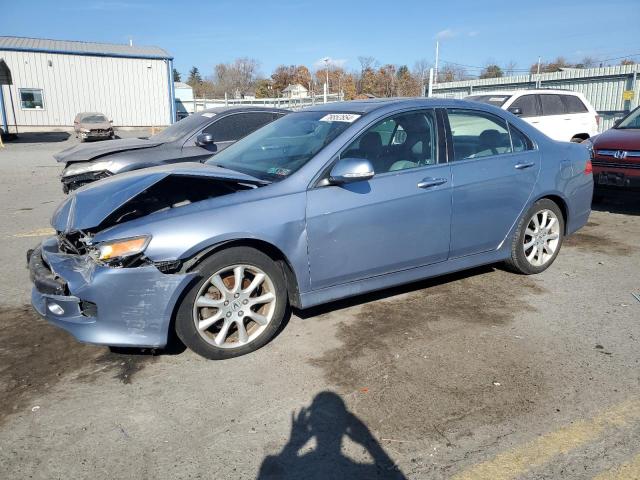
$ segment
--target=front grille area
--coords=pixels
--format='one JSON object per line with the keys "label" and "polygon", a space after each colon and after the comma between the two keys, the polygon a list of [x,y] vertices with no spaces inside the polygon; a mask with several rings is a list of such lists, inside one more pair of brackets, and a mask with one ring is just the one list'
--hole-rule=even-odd
{"label": "front grille area", "polygon": [[86,244],[80,240],[85,237],[83,233],[77,232],[70,233],[66,234],[62,232],[57,232],[58,247],[61,252],[70,254],[83,255],[87,253]]}
{"label": "front grille area", "polygon": [[619,160],[612,161],[606,160],[592,159],[592,165],[597,167],[608,168],[634,169],[640,170],[640,159],[635,162],[631,161]]}

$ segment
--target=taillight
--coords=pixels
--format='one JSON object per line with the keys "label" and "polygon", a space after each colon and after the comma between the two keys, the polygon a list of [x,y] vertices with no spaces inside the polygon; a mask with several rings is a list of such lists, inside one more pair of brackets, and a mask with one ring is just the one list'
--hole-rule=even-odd
{"label": "taillight", "polygon": [[595,117],[598,129],[600,126],[601,116],[599,115],[595,115]]}
{"label": "taillight", "polygon": [[585,167],[584,174],[592,174],[593,171],[592,164],[591,160],[587,160]]}

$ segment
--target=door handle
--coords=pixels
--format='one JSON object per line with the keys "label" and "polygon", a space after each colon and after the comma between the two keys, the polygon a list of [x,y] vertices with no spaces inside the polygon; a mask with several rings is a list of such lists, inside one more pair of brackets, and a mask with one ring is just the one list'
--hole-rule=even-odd
{"label": "door handle", "polygon": [[439,178],[427,177],[417,184],[418,188],[428,188],[436,186],[441,185],[447,182],[447,179],[443,178]]}
{"label": "door handle", "polygon": [[515,167],[516,169],[520,170],[532,167],[535,165],[535,162],[529,162],[527,163],[520,163],[515,165]]}

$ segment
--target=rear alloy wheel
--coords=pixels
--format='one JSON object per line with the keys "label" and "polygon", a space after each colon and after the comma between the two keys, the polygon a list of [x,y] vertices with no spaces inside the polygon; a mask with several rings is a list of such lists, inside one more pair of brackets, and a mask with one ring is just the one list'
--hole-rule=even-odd
{"label": "rear alloy wheel", "polygon": [[203,262],[199,269],[204,277],[189,292],[179,308],[176,320],[176,331],[183,342],[198,354],[210,359],[224,359],[246,354],[263,346],[274,336],[283,320],[287,304],[285,284],[281,270],[278,265],[266,255],[256,250],[243,247],[237,247],[219,252]]}
{"label": "rear alloy wheel", "polygon": [[519,223],[512,243],[511,256],[507,263],[515,271],[525,274],[533,274],[542,272],[550,266],[558,255],[563,240],[564,224],[564,219],[560,210],[556,203],[548,199],[541,199],[533,205]]}

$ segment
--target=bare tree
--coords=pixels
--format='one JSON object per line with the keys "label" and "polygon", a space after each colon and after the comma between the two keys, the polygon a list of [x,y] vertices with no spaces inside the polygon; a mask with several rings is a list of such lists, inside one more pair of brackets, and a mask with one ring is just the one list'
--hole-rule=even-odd
{"label": "bare tree", "polygon": [[510,60],[505,66],[504,71],[505,76],[512,76],[516,74],[517,64],[514,60]]}
{"label": "bare tree", "polygon": [[426,59],[423,58],[416,61],[414,65],[413,73],[416,78],[420,84],[420,94],[423,95],[425,94],[425,86],[428,80],[429,70],[431,67],[431,63]]}
{"label": "bare tree", "polygon": [[368,69],[372,69],[376,67],[377,61],[374,56],[357,56],[358,60],[361,66],[361,72],[363,72]]}
{"label": "bare tree", "polygon": [[215,84],[215,91],[216,95],[232,94],[234,96],[242,97],[255,85],[258,75],[259,62],[254,59],[245,57],[236,59],[233,63],[227,64],[219,64],[214,67],[213,83]]}

